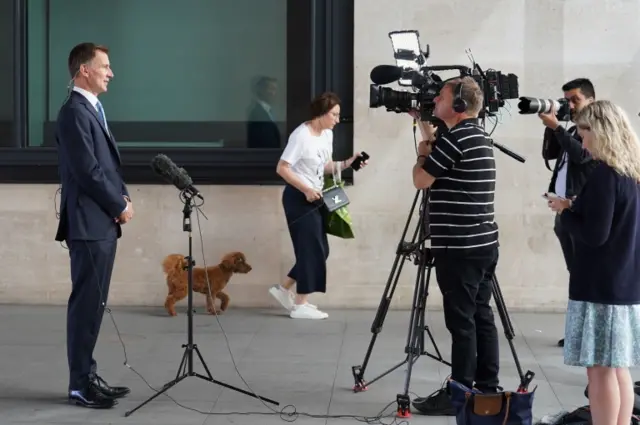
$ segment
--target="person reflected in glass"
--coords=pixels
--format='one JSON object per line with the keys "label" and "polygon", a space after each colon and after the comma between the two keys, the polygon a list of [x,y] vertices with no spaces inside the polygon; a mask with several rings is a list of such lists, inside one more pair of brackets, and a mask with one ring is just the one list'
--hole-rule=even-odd
{"label": "person reflected in glass", "polygon": [[588,105],[577,114],[575,121],[584,146],[598,163],[575,199],[553,198],[549,200],[549,207],[559,214],[562,226],[570,232],[575,242],[575,255],[570,272],[569,293],[565,329],[564,362],[568,365],[587,368],[589,402],[593,425],[628,425],[631,421],[635,395],[629,368],[640,365],[640,194],[640,142],[624,110],[609,101],[599,100]]}
{"label": "person reflected in glass", "polygon": [[281,148],[281,134],[275,118],[274,119],[273,107],[276,97],[278,88],[276,79],[272,77],[264,76],[259,78],[254,87],[255,100],[249,111],[249,115],[247,121],[247,148],[268,148],[277,149]]}
{"label": "person reflected in glass", "polygon": [[[340,119],[340,99],[335,93],[327,92],[316,97],[311,103],[311,119],[299,125],[292,133],[278,163],[276,171],[286,183],[282,198],[282,202],[289,231],[293,245],[296,261],[283,284],[272,286],[268,293],[274,298],[288,311],[291,318],[298,319],[326,319],[329,315],[308,302],[308,298],[311,293],[326,293],[326,260],[329,254],[329,247],[326,230],[327,209],[323,207],[321,199],[325,176],[349,168],[360,153],[342,161],[333,161],[333,129]],[[295,295],[291,290],[296,285]],[[361,166],[367,165],[365,160]]]}

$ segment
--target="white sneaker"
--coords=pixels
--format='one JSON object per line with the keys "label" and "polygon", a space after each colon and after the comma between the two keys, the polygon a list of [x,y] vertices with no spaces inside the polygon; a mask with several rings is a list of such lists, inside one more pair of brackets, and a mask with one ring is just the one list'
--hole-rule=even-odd
{"label": "white sneaker", "polygon": [[328,318],[328,314],[319,310],[315,307],[308,304],[302,304],[300,305],[295,305],[293,309],[290,314],[290,317],[294,319],[305,319],[320,320]]}
{"label": "white sneaker", "polygon": [[271,294],[273,298],[277,301],[288,311],[292,311],[294,304],[294,298],[293,294],[289,291],[283,288],[279,285],[275,285],[269,289],[269,294]]}

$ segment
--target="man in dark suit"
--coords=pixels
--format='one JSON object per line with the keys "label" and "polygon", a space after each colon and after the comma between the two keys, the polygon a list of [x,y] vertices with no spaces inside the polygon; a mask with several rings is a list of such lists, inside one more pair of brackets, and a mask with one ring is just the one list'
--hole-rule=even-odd
{"label": "man in dark suit", "polygon": [[[543,146],[543,157],[545,161],[556,160],[551,180],[547,190],[563,198],[571,199],[579,194],[597,163],[591,156],[588,150],[583,147],[581,138],[575,125],[567,129],[559,122],[555,107],[549,113],[538,114],[545,127]],[[569,117],[571,122],[581,109],[594,102],[596,98],[594,86],[590,80],[585,78],[577,78],[566,83],[561,87],[569,106]],[[555,216],[554,231],[559,241],[564,257],[567,270],[571,273],[571,264],[575,255],[574,238],[567,230],[563,228],[560,219],[560,213]],[[558,341],[558,346],[564,347],[564,338]]]}
{"label": "man in dark suit", "polygon": [[58,115],[56,135],[61,186],[61,213],[56,241],[66,241],[70,254],[72,289],[68,303],[67,322],[67,351],[70,374],[69,389],[69,403],[91,408],[110,408],[117,404],[116,399],[126,395],[131,391],[125,387],[113,387],[97,375],[97,366],[93,356],[107,300],[118,239],[121,235],[121,225],[132,219],[133,209],[129,195],[121,174],[120,156],[115,140],[110,132],[98,95],[107,91],[107,86],[113,75],[110,65],[107,48],[90,43],[83,43],[74,47],[69,54],[68,62],[73,88]]}
{"label": "man in dark suit", "polygon": [[281,137],[280,130],[274,119],[272,111],[272,107],[277,91],[277,81],[271,77],[260,77],[254,86],[255,101],[250,110],[247,122],[247,148],[266,148],[277,149],[281,148]]}

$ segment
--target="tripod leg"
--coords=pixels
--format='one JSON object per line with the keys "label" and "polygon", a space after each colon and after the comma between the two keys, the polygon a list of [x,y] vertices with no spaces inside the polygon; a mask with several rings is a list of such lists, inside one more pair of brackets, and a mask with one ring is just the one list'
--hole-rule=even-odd
{"label": "tripod leg", "polygon": [[[417,191],[415,196],[396,252],[396,256],[389,276],[377,311],[371,327],[372,337],[366,352],[362,365],[352,366],[352,374],[354,378],[355,384],[353,388],[354,392],[367,391],[367,383],[364,379],[364,373],[369,362],[374,345],[380,332],[382,331],[383,323],[385,319],[403,267],[409,253],[411,253],[406,251],[405,240],[413,214],[421,192]],[[420,223],[415,230],[411,244],[414,244],[420,228]],[[404,362],[396,366],[394,369],[401,366]],[[373,379],[369,384],[375,381]]]}
{"label": "tripod leg", "polygon": [[214,380],[214,379],[207,365],[202,356],[198,347],[196,346],[194,346],[194,350],[196,353],[198,357],[210,380]]}
{"label": "tripod leg", "polygon": [[279,404],[278,402],[270,399],[259,396],[252,392],[247,391],[214,379],[206,363],[203,358],[197,345],[194,345],[193,350],[195,352],[207,374],[207,376],[202,375],[194,372],[192,375],[207,381],[244,394],[252,397],[278,406]]}
{"label": "tripod leg", "polygon": [[[430,250],[428,250],[429,254],[426,276],[425,289],[425,295],[423,303],[423,314],[421,327],[425,330],[422,334],[422,348],[421,355],[425,355],[447,366],[451,367],[451,363],[445,360],[444,359],[431,332],[429,327],[426,323],[426,305],[431,274],[434,267],[433,259],[431,256]],[[425,347],[424,338],[424,333],[426,333],[436,354],[436,356],[428,352]]]}
{"label": "tripod leg", "polygon": [[528,387],[535,375],[534,371],[529,370],[524,374],[513,341],[515,336],[515,332],[507,310],[497,278],[494,272],[492,279],[492,291],[498,313],[514,360],[520,380],[520,385],[517,391],[519,392],[523,392],[527,391]]}
{"label": "tripod leg", "polygon": [[[515,336],[515,332],[512,323],[508,314],[502,293],[498,282],[497,277],[494,272],[492,278],[492,282],[493,294],[497,307],[503,312],[501,313],[504,317],[503,325],[506,322],[505,332],[508,330],[511,339]],[[506,337],[509,338],[509,336]]]}
{"label": "tripod leg", "polygon": [[424,333],[424,311],[423,304],[426,303],[426,294],[424,293],[426,284],[424,261],[426,254],[421,250],[420,254],[421,258],[419,268],[415,285],[413,301],[406,347],[405,346],[407,368],[405,376],[404,389],[403,393],[397,395],[397,417],[407,418],[411,417],[409,392],[411,377],[414,364],[418,359],[423,349]]}
{"label": "tripod leg", "polygon": [[[420,242],[418,246],[418,259],[417,263],[418,269],[414,290],[414,294],[409,329],[405,351],[407,354],[407,369],[405,377],[404,389],[403,393],[397,395],[397,416],[404,418],[410,417],[410,402],[409,393],[411,377],[414,364],[424,350],[424,339],[426,306],[428,291],[427,271],[430,270],[431,254],[430,249],[426,248],[425,244],[426,238],[425,219],[426,215],[426,204],[424,201],[421,206],[420,217],[420,222],[418,226],[420,238]],[[426,201],[426,192],[423,200]]]}
{"label": "tripod leg", "polygon": [[[413,365],[425,351],[424,334],[429,329],[426,326],[426,306],[428,295],[428,286],[432,262],[430,249],[425,246],[423,234],[423,240],[419,247],[419,251],[418,271],[415,285],[413,303],[409,328],[409,332],[406,349],[408,365],[405,377],[404,389],[403,393],[397,395],[397,417],[407,418],[411,416],[409,391],[413,368]],[[425,222],[421,218],[421,223]],[[420,233],[424,234],[424,230]]]}
{"label": "tripod leg", "polygon": [[421,354],[423,347],[421,343],[424,339],[423,334],[424,329],[423,324],[424,308],[423,304],[426,304],[425,283],[426,283],[425,274],[426,265],[424,263],[425,254],[421,252],[421,257],[414,289],[413,303],[410,318],[409,328],[405,350],[407,354],[407,359],[408,365],[405,380],[404,394],[408,394],[412,370],[412,366]]}
{"label": "tripod leg", "polygon": [[125,417],[128,417],[136,411],[167,391],[171,388],[176,385],[188,376],[185,374],[178,378],[165,384],[162,389],[140,404],[133,409],[125,413]]}
{"label": "tripod leg", "polygon": [[185,350],[179,367],[176,376],[176,380],[181,376],[186,375],[187,361],[188,357],[187,352],[187,350]]}

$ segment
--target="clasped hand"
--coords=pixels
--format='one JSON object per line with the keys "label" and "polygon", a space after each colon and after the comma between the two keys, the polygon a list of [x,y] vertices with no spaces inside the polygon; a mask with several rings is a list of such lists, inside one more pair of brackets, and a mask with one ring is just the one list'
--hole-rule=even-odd
{"label": "clasped hand", "polygon": [[128,222],[133,218],[134,214],[134,210],[131,202],[129,198],[125,196],[124,197],[124,198],[126,202],[126,207],[125,211],[122,212],[119,217],[116,218],[115,221],[120,224],[124,224]]}

